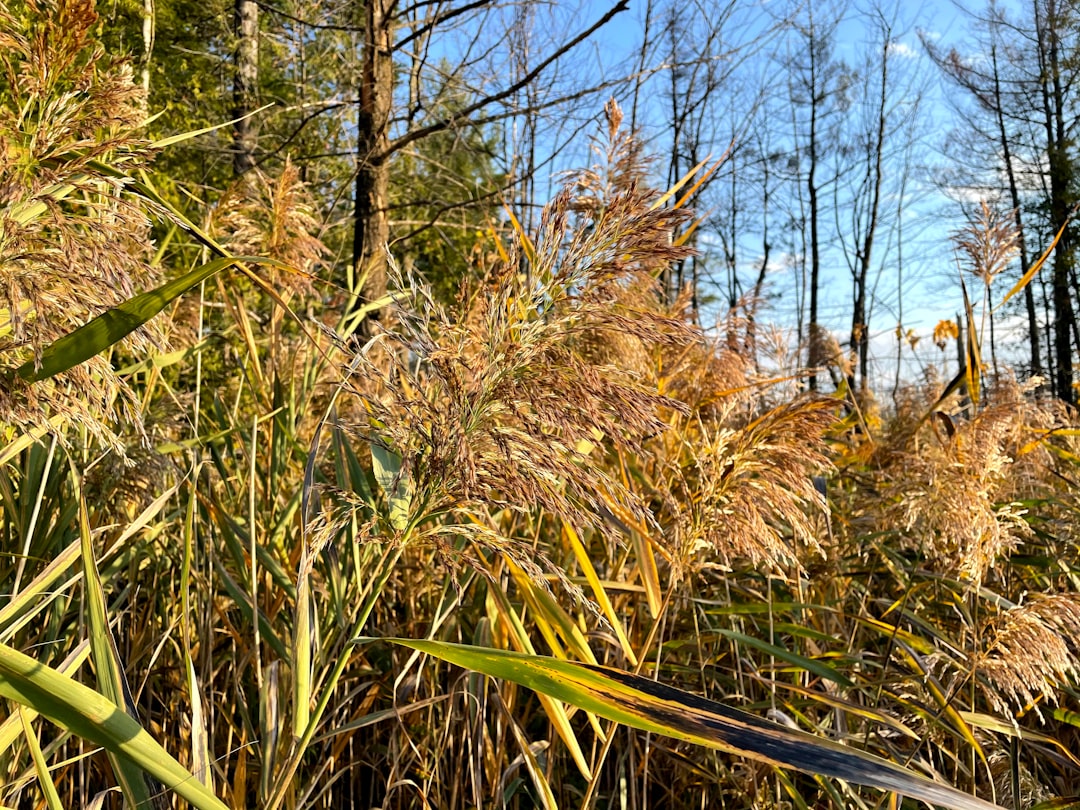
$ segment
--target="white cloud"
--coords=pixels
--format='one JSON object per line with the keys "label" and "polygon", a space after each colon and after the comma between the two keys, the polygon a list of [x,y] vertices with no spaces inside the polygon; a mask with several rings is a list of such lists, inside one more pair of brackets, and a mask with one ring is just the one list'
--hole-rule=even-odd
{"label": "white cloud", "polygon": [[900,58],[907,59],[914,59],[918,58],[918,51],[907,44],[893,39],[888,46],[889,53]]}

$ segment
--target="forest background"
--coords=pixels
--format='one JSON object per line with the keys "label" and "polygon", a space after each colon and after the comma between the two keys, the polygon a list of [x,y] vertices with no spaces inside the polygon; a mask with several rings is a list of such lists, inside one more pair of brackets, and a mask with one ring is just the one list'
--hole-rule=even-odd
{"label": "forest background", "polygon": [[0,415],[0,594],[0,775],[2,806],[393,807],[866,807],[922,801],[959,808],[1075,806],[1080,799],[1080,624],[1075,353],[1080,345],[1075,230],[1080,13],[1058,0],[938,9],[871,3],[532,3],[352,0],[9,0],[0,5]]}
{"label": "forest background", "polygon": [[[731,4],[715,8],[626,7],[525,4],[419,14],[417,8],[394,9],[394,20],[334,20],[357,12],[334,4],[297,8],[163,8],[150,44],[161,56],[140,67],[162,133],[212,126],[266,104],[276,105],[239,128],[189,145],[164,160],[193,160],[180,171],[188,181],[218,190],[248,165],[270,166],[289,156],[324,197],[319,212],[338,256],[361,265],[374,245],[391,238],[403,260],[415,262],[445,294],[453,290],[478,225],[505,222],[504,203],[528,227],[568,173],[591,164],[590,143],[599,109],[610,95],[618,100],[651,161],[650,182],[667,187],[708,156],[726,159],[687,202],[706,218],[691,239],[699,253],[670,278],[672,291],[689,282],[709,328],[735,308],[768,306],[768,320],[786,328],[788,343],[816,353],[805,365],[821,367],[825,350],[808,336],[823,328],[857,358],[853,379],[917,378],[946,358],[928,349],[935,325],[961,310],[958,267],[950,239],[988,201],[1000,216],[1012,212],[1021,233],[1019,253],[999,285],[1020,278],[1053,239],[1073,204],[1063,179],[1055,184],[1048,155],[1067,155],[1072,126],[1070,43],[1047,47],[1070,29],[1067,10],[996,6],[968,9],[840,4],[817,8]],[[1048,272],[992,324],[1006,331],[988,347],[995,360],[999,342],[1010,347],[1009,364],[1046,376],[1053,392],[1071,400],[1070,351],[1076,336],[1063,275]],[[117,4],[109,13],[118,49],[143,60],[149,42],[137,40],[142,8]],[[364,45],[380,26],[405,42],[389,50],[384,64],[362,64]],[[378,169],[368,179],[354,164],[369,142],[378,144]],[[365,240],[348,219],[376,228]]]}

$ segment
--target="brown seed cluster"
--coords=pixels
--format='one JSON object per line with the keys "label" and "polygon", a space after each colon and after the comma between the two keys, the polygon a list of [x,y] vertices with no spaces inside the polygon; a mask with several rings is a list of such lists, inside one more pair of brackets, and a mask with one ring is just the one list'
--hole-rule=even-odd
{"label": "brown seed cluster", "polygon": [[605,444],[640,453],[642,440],[665,428],[662,412],[684,409],[631,368],[600,360],[600,343],[632,340],[644,345],[678,345],[698,338],[685,322],[633,304],[621,295],[627,288],[648,282],[641,267],[658,255],[676,257],[686,252],[670,245],[670,231],[685,215],[648,206],[650,196],[631,189],[612,200],[589,229],[570,228],[570,194],[563,194],[548,208],[536,243],[522,241],[482,296],[473,300],[463,318],[452,318],[416,285],[406,285],[398,315],[399,329],[378,336],[355,355],[349,387],[361,399],[367,418],[351,428],[366,440],[386,446],[402,458],[402,472],[414,488],[413,503],[430,514],[494,506],[526,511],[538,509],[605,532],[613,529],[602,517],[616,504],[647,524],[649,513],[601,464],[597,455]]}
{"label": "brown seed cluster", "polygon": [[[109,60],[88,37],[97,18],[90,0],[67,0],[57,3],[29,2],[35,25],[28,27],[7,8],[0,9],[0,66],[6,91],[0,95],[0,228],[0,355],[9,370],[39,356],[46,345],[101,313],[153,285],[157,272],[148,264],[151,256],[148,211],[125,194],[117,169],[126,173],[144,164],[149,155],[148,143],[133,133],[144,117],[144,99],[126,64]],[[138,421],[136,400],[112,370],[107,358],[97,357],[52,380],[30,387],[9,372],[0,388],[0,412],[7,423],[23,428],[42,424],[57,416],[76,422],[107,441],[114,441],[110,423],[122,415]],[[130,347],[145,347],[151,335],[144,330],[128,338]]]}
{"label": "brown seed cluster", "polygon": [[1032,385],[1020,386],[1008,375],[991,381],[984,408],[972,416],[940,411],[933,419],[915,420],[914,415],[928,413],[926,397],[907,402],[893,421],[894,433],[883,437],[873,458],[879,473],[874,495],[881,509],[876,518],[879,530],[899,533],[902,545],[922,555],[932,570],[981,584],[1002,556],[1032,535],[1021,501],[1045,490],[1045,470],[1050,461],[1045,441],[1065,416],[1058,406],[1033,397]]}
{"label": "brown seed cluster", "polygon": [[1008,610],[995,622],[993,639],[986,654],[977,662],[976,672],[986,678],[993,688],[987,692],[996,710],[1006,714],[1033,709],[1042,718],[1041,704],[1057,705],[1060,687],[1078,679],[1080,671],[1080,599],[1074,594],[1032,596],[1027,603]]}
{"label": "brown seed cluster", "polygon": [[805,550],[821,551],[807,505],[823,505],[811,476],[829,467],[824,432],[834,418],[835,403],[806,397],[769,409],[761,395],[768,387],[740,351],[746,336],[721,344],[704,338],[686,295],[666,303],[657,281],[665,268],[691,254],[676,237],[690,214],[657,204],[657,195],[640,190],[633,179],[635,159],[613,123],[608,158],[618,164],[613,172],[592,171],[547,206],[535,240],[523,233],[477,295],[463,297],[459,312],[446,313],[415,279],[399,278],[398,325],[353,351],[347,384],[363,416],[348,426],[357,437],[401,459],[401,472],[389,491],[410,501],[410,519],[392,527],[369,523],[368,529],[442,542],[450,535],[464,536],[505,553],[534,576],[540,573],[535,552],[500,533],[490,516],[500,511],[561,519],[619,543],[630,530],[647,533],[668,558],[676,575],[706,560],[725,565],[740,557],[771,568],[799,568]]}

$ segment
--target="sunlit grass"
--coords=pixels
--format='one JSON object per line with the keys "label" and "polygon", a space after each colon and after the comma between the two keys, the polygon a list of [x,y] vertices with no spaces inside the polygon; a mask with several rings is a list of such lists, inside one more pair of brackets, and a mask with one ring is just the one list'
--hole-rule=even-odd
{"label": "sunlit grass", "polygon": [[[236,186],[198,228],[126,172],[150,157],[132,117],[100,118],[128,97],[130,77],[82,41],[92,7],[62,2],[41,29],[90,89],[44,157],[31,149],[40,119],[4,119],[10,152],[0,256],[7,274],[2,393],[0,612],[0,806],[91,806],[93,802],[172,805],[177,794],[200,807],[872,807],[888,799],[867,784],[961,807],[981,799],[1012,807],[1071,800],[1079,793],[1077,434],[1071,414],[1009,378],[971,371],[953,387],[915,386],[891,414],[867,419],[847,396],[798,396],[799,369],[760,371],[750,325],[733,318],[717,340],[699,330],[685,297],[665,302],[656,278],[687,253],[681,237],[695,220],[646,189],[635,141],[620,130],[613,105],[606,159],[547,207],[539,232],[481,236],[502,260],[452,307],[434,301],[422,280],[399,272],[377,335],[360,344],[320,280],[327,270],[303,185],[292,168]],[[148,290],[157,294],[159,348],[140,330],[125,344],[107,327],[123,313],[149,318]],[[64,337],[97,314],[91,363],[46,375],[77,351]],[[965,232],[974,261],[1008,245],[1004,231]],[[5,17],[8,64],[36,58]],[[149,240],[149,214],[171,229],[172,248],[157,252]],[[38,107],[64,88],[39,82],[19,90]],[[228,277],[234,253],[258,255],[264,262]]]}

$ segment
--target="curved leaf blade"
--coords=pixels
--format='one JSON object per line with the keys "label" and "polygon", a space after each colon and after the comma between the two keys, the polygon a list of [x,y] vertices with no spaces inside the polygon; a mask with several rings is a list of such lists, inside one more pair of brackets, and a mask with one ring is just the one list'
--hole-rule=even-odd
{"label": "curved leaf blade", "polygon": [[283,265],[275,260],[256,257],[224,257],[210,261],[155,289],[140,294],[108,310],[46,347],[41,354],[40,361],[30,360],[18,368],[16,373],[28,382],[37,382],[64,372],[104,351],[146,323],[171,303],[197,285],[222,270],[240,262]]}
{"label": "curved leaf blade", "polygon": [[500,650],[433,641],[393,638],[387,641],[432,655],[439,659],[495,677],[511,681],[628,726],[733,753],[781,767],[834,778],[897,793],[956,810],[989,810],[996,806],[915,773],[899,765],[839,743],[776,724],[759,717],[646,678],[610,668]]}
{"label": "curved leaf blade", "polygon": [[797,667],[805,670],[825,679],[833,681],[846,688],[851,688],[855,684],[841,672],[822,662],[802,656],[787,649],[738,632],[720,628],[716,632],[742,645],[753,647]]}
{"label": "curved leaf blade", "polygon": [[101,694],[7,645],[0,644],[0,696],[29,707],[71,732],[133,762],[164,785],[169,787],[199,810],[228,810],[227,806],[179,763],[131,717]]}
{"label": "curved leaf blade", "polygon": [[1070,215],[1064,222],[1049,246],[1039,258],[1035,261],[1014,286],[1004,297],[993,311],[995,312],[1005,305],[1012,297],[1024,289],[1039,272],[1045,263],[1056,248],[1065,230],[1071,222],[1072,218]]}

